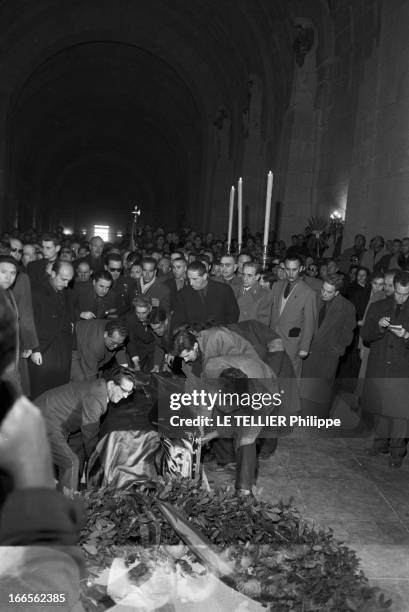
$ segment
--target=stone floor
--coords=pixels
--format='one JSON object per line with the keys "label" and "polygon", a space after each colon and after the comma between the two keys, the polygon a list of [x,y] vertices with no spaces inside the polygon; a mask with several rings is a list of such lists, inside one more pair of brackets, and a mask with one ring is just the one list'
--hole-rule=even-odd
{"label": "stone floor", "polygon": [[[356,551],[361,560],[362,568],[372,583],[381,587],[385,594],[393,599],[392,612],[409,612],[409,457],[405,461],[400,469],[391,469],[388,465],[388,456],[368,457],[363,451],[370,441],[360,438],[335,438],[299,429],[288,437],[281,439],[275,455],[260,465],[257,486],[261,491],[261,497],[273,503],[280,499],[292,498],[305,517],[318,526],[332,528],[336,536]],[[233,481],[233,472],[214,472],[209,465],[206,469],[209,482],[216,485]]]}

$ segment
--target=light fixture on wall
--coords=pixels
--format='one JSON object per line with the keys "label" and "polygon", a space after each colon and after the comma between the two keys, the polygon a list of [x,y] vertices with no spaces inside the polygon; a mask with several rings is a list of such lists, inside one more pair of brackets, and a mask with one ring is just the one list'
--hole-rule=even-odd
{"label": "light fixture on wall", "polygon": [[63,229],[63,234],[69,236],[67,235],[72,235],[73,233],[74,232],[70,229],[66,228]]}
{"label": "light fixture on wall", "polygon": [[334,209],[330,215],[330,219],[333,221],[339,220],[340,221],[344,221],[345,217],[345,211],[341,209]]}

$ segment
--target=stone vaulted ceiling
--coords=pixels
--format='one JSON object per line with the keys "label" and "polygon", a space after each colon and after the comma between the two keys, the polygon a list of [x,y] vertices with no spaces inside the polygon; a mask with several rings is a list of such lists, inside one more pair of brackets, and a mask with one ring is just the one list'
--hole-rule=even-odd
{"label": "stone vaulted ceiling", "polygon": [[3,0],[0,4],[0,98],[7,121],[2,136],[4,171],[3,193],[9,214],[16,207],[19,211],[20,223],[31,225],[32,210],[37,210],[37,223],[64,222],[74,227],[104,221],[126,227],[132,201],[141,204],[146,222],[176,225],[187,220],[200,226],[209,222],[202,210],[211,206],[212,194],[211,186],[215,163],[214,133],[227,117],[231,124],[230,149],[230,173],[241,173],[242,113],[248,103],[248,81],[255,74],[264,87],[260,132],[272,142],[279,137],[282,115],[290,97],[293,61],[294,17],[301,14],[313,20],[318,31],[323,29],[329,5],[323,0],[110,0]]}

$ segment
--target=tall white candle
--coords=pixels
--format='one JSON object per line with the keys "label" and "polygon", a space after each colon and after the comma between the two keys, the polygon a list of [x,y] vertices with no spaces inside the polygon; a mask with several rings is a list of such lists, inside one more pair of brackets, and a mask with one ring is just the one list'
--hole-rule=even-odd
{"label": "tall white candle", "polygon": [[269,235],[270,222],[271,206],[272,193],[273,181],[273,175],[272,171],[269,171],[267,179],[267,191],[266,196],[265,217],[264,232],[263,243],[264,248],[268,245]]}
{"label": "tall white candle", "polygon": [[242,244],[242,235],[243,231],[242,222],[242,188],[243,182],[242,178],[239,178],[238,185],[238,241],[239,249]]}
{"label": "tall white candle", "polygon": [[232,186],[230,192],[229,211],[228,228],[227,247],[229,252],[230,252],[232,236],[233,218],[234,205],[235,193],[235,188],[236,187]]}

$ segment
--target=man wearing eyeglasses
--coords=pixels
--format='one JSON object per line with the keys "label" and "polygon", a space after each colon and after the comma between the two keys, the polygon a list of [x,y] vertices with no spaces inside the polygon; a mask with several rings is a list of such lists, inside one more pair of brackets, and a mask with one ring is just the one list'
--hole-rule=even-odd
{"label": "man wearing eyeglasses", "polygon": [[123,265],[121,256],[115,253],[110,253],[107,257],[107,264],[105,265],[105,269],[112,276],[113,282],[111,288],[111,294],[116,312],[117,316],[121,316],[128,312],[131,308],[130,289],[130,284],[129,279],[123,276]]}
{"label": "man wearing eyeglasses", "polygon": [[78,489],[79,477],[86,462],[97,444],[101,417],[107,410],[109,403],[116,404],[131,395],[136,386],[136,380],[132,371],[126,368],[120,367],[111,374],[109,380],[99,379],[66,384],[48,391],[39,396],[35,401],[36,406],[41,410],[46,425],[53,461],[58,469],[59,488],[67,495]]}
{"label": "man wearing eyeglasses", "polygon": [[16,261],[21,262],[22,257],[23,253],[23,245],[21,241],[17,239],[11,237],[10,242],[10,253],[11,255]]}

